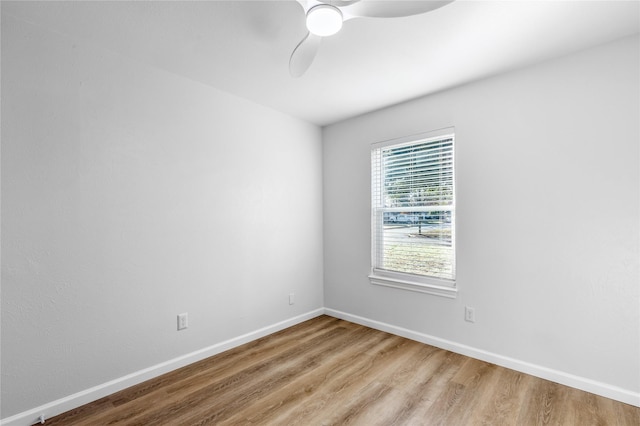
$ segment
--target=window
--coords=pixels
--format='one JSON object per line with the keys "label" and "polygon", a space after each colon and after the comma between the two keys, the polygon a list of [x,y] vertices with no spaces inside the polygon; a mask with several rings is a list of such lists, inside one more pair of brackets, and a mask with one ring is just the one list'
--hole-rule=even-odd
{"label": "window", "polygon": [[372,148],[372,271],[370,278],[372,283],[450,297],[456,297],[455,280],[455,215],[454,138],[453,128],[407,138],[374,144]]}

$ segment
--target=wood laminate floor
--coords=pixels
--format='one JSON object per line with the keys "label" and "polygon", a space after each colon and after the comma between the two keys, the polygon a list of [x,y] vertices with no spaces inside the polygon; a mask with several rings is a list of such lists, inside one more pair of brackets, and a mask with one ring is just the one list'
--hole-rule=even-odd
{"label": "wood laminate floor", "polygon": [[45,425],[297,425],[587,425],[640,425],[640,408],[635,407],[410,340],[327,316],[322,316],[156,378],[47,420]]}

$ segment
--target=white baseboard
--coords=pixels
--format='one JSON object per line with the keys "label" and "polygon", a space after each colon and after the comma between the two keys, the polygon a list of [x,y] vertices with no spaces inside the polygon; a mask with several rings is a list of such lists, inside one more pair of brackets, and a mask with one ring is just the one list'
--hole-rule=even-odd
{"label": "white baseboard", "polygon": [[325,314],[334,317],[369,327],[457,353],[541,378],[635,406],[640,407],[640,393],[621,388],[586,378],[493,353],[465,345],[385,323],[327,308],[324,309]]}
{"label": "white baseboard", "polygon": [[324,314],[324,309],[320,308],[306,313],[216,344],[130,374],[122,377],[29,410],[1,420],[0,425],[5,426],[27,426],[39,423],[41,414],[45,419],[50,418],[132,386],[174,370],[241,345],[284,329],[318,316]]}

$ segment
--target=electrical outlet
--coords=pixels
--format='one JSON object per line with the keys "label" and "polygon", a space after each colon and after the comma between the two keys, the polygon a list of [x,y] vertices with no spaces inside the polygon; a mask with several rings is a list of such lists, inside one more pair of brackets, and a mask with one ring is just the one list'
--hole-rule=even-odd
{"label": "electrical outlet", "polygon": [[465,321],[474,323],[475,321],[475,309],[472,307],[465,306]]}
{"label": "electrical outlet", "polygon": [[290,293],[289,296],[289,305],[293,305],[294,303],[294,293]]}
{"label": "electrical outlet", "polygon": [[188,328],[188,313],[182,313],[177,316],[177,330],[182,330]]}

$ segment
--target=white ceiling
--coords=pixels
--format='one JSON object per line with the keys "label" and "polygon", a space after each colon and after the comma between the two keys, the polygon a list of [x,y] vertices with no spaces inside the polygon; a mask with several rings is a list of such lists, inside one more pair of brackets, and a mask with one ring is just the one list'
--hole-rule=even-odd
{"label": "white ceiling", "polygon": [[235,1],[112,2],[2,2],[2,12],[46,28],[120,53],[152,65],[254,101],[319,125],[324,125],[373,110],[496,74],[560,56],[640,32],[640,1],[458,1],[424,15],[388,19],[370,18],[349,20],[339,34],[324,39],[317,57],[306,74],[297,80],[289,76],[288,63],[291,52],[306,33],[303,10],[296,1]]}

